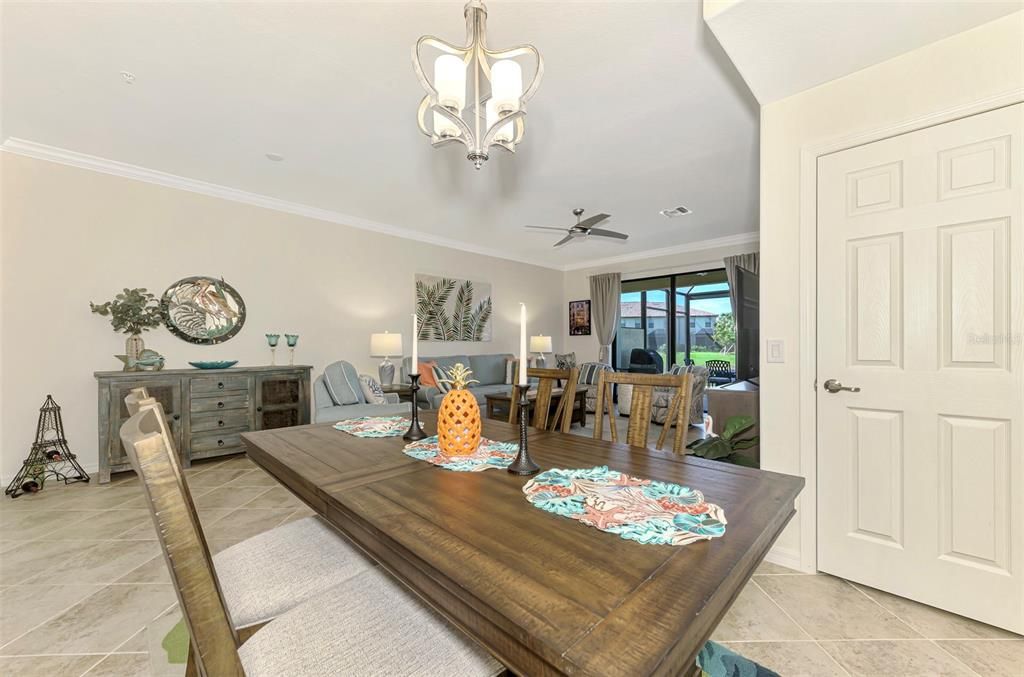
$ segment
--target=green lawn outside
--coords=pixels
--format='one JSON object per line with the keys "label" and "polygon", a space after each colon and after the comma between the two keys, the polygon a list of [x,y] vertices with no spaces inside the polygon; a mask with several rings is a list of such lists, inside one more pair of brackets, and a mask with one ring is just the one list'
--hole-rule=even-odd
{"label": "green lawn outside", "polygon": [[[707,360],[726,360],[735,371],[736,353],[707,352],[691,351],[691,358],[697,366],[704,366]],[[675,362],[666,362],[665,366],[667,370],[672,364],[685,364],[685,352],[677,352]],[[659,351],[663,359],[667,359],[664,352]]]}
{"label": "green lawn outside", "polygon": [[[728,361],[731,367],[735,368],[736,357],[734,353],[708,352],[703,352],[691,351],[691,358],[697,366],[703,366],[707,360],[715,359],[716,360],[723,360]],[[681,352],[677,354],[677,363],[682,364],[685,358],[685,354]]]}

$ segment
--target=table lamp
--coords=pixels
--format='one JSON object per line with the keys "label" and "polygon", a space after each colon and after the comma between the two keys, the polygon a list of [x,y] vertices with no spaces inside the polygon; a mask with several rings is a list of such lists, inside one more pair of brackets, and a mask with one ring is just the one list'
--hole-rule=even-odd
{"label": "table lamp", "polygon": [[553,353],[552,340],[550,336],[539,335],[530,337],[530,351],[539,354],[537,362],[537,366],[541,368],[546,367],[545,353]]}
{"label": "table lamp", "polygon": [[379,366],[379,377],[382,385],[392,385],[394,377],[394,364],[388,359],[392,356],[401,356],[403,352],[402,341],[402,335],[385,332],[371,334],[371,342],[370,347],[371,357],[384,357]]}

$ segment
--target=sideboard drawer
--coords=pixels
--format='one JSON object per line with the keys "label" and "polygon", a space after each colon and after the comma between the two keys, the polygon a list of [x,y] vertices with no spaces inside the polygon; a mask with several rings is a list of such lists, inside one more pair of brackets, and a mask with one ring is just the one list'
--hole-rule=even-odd
{"label": "sideboard drawer", "polygon": [[239,428],[250,429],[249,412],[243,408],[221,412],[198,414],[191,416],[190,427],[192,433],[199,433]]}
{"label": "sideboard drawer", "polygon": [[235,432],[231,433],[203,435],[192,436],[191,441],[191,449],[195,452],[203,452],[223,450],[242,447],[241,432]]}
{"label": "sideboard drawer", "polygon": [[233,375],[231,376],[207,377],[198,377],[190,380],[190,390],[193,395],[205,395],[219,393],[227,391],[248,391],[249,387],[249,377],[244,375]]}
{"label": "sideboard drawer", "polygon": [[200,413],[244,409],[248,409],[250,400],[248,392],[240,394],[232,394],[221,397],[206,397],[196,398],[191,401],[190,411],[193,413]]}

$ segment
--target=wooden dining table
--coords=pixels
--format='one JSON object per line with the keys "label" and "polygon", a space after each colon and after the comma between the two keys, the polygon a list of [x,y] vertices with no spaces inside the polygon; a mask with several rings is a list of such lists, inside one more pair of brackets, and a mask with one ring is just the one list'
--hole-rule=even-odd
{"label": "wooden dining table", "polygon": [[[794,513],[794,501],[805,482],[802,478],[567,434],[529,429],[529,452],[542,469],[606,466],[629,475],[681,484],[698,490],[724,510],[728,524],[724,536],[683,546],[641,544],[532,506],[521,491],[528,479],[496,468],[479,472],[453,472],[403,454],[403,438],[360,438],[321,424],[242,434],[250,458],[352,540],[361,549],[515,673],[523,675],[692,675],[696,656]],[[502,421],[483,420],[483,436],[496,441],[518,441],[518,428]],[[435,417],[427,411],[420,418],[428,435],[435,431]],[[344,627],[318,630],[344,633]]]}

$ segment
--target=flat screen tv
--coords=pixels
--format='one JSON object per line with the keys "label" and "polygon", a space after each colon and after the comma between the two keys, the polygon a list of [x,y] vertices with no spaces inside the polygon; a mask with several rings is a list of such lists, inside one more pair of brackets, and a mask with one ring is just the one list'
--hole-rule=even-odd
{"label": "flat screen tv", "polygon": [[759,284],[758,275],[746,269],[737,267],[736,284],[737,305],[736,314],[736,377],[739,382],[758,378],[759,360]]}

